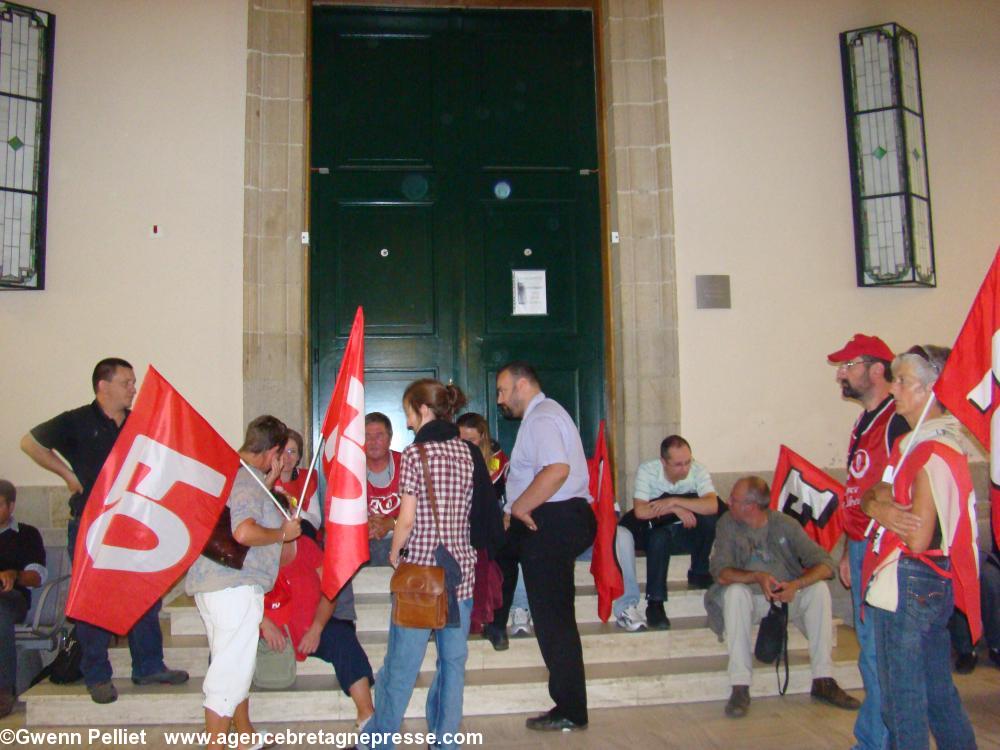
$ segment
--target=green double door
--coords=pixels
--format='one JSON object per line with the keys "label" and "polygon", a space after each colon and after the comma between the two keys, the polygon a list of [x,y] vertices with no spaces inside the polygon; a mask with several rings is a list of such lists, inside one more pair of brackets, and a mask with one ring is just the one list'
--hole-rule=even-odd
{"label": "green double door", "polygon": [[497,416],[494,381],[497,369],[510,359],[527,359],[538,368],[546,393],[560,401],[577,421],[589,452],[604,408],[603,313],[592,14],[580,11],[411,11],[316,7],[313,11],[311,159],[311,281],[314,425],[321,423],[357,305],[363,306],[366,320],[366,409],[385,412],[393,420],[396,448],[409,442],[400,401],[406,385],[420,376],[456,382],[470,398],[469,409],[484,413],[505,449],[510,450],[518,424]]}

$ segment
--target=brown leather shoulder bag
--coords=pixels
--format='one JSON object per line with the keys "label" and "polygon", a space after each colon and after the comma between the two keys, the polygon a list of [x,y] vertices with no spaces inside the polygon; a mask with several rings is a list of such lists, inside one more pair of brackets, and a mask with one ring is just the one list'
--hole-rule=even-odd
{"label": "brown leather shoulder bag", "polygon": [[[392,620],[397,626],[426,629],[438,629],[446,626],[448,615],[448,598],[445,586],[445,572],[443,567],[422,565],[401,561],[390,579],[390,591],[392,595]],[[418,444],[428,496],[434,517],[439,539],[441,538],[436,500],[424,445]]]}

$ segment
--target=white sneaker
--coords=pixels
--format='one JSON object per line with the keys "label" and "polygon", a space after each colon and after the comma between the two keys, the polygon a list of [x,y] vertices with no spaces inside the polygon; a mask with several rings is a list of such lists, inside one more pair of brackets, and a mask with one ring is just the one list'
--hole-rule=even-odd
{"label": "white sneaker", "polygon": [[513,608],[511,614],[510,636],[515,637],[521,635],[530,635],[531,631],[531,619],[529,610],[521,608]]}
{"label": "white sneaker", "polygon": [[640,612],[637,605],[633,604],[621,612],[616,619],[616,626],[630,632],[634,632],[647,629],[647,625],[644,618]]}

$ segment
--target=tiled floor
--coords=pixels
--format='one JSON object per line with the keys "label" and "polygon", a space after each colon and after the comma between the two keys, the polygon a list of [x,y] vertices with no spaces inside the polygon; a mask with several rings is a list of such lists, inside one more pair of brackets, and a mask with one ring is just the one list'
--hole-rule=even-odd
{"label": "tiled floor", "polygon": [[[557,750],[596,750],[605,748],[683,750],[736,750],[756,748],[791,750],[845,750],[851,745],[854,714],[814,703],[806,695],[753,700],[748,718],[732,721],[723,716],[723,702],[714,702],[639,708],[593,710],[588,731],[551,735],[530,732],[524,728],[524,715],[472,717],[465,722],[464,731],[483,733],[483,747],[500,750],[522,750],[527,747]],[[980,750],[1000,750],[1000,669],[982,662],[971,676],[956,676],[956,681],[975,728]],[[275,731],[291,729],[302,731],[347,732],[352,728],[348,723],[316,723],[281,726],[268,725],[257,728]],[[175,726],[147,727],[147,748],[168,747],[163,732],[199,728]],[[6,744],[3,729],[22,727],[24,715],[22,703],[14,715],[0,721],[0,744]],[[100,748],[124,747],[120,742],[87,744],[85,728],[81,747]],[[425,730],[423,721],[407,721],[403,730],[418,732]],[[66,747],[65,743],[54,742],[28,745],[32,747]]]}

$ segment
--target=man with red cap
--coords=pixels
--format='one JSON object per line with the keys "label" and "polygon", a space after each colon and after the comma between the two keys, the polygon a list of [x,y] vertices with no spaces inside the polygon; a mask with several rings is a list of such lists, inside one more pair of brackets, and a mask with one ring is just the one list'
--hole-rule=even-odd
{"label": "man with red cap", "polygon": [[863,494],[881,480],[894,441],[909,430],[905,420],[895,414],[895,404],[889,392],[889,384],[892,378],[890,366],[894,356],[890,348],[879,338],[858,333],[853,336],[844,347],[828,355],[829,361],[837,366],[836,377],[844,398],[859,401],[864,409],[852,428],[848,453],[846,491],[839,513],[847,538],[846,549],[839,566],[840,578],[851,590],[854,613],[854,624],[860,648],[859,665],[866,694],[854,727],[855,747],[862,750],[883,750],[887,741],[887,730],[881,717],[881,705],[874,635],[871,618],[861,621],[861,568],[868,543],[865,534],[871,519],[863,512],[860,502]]}

